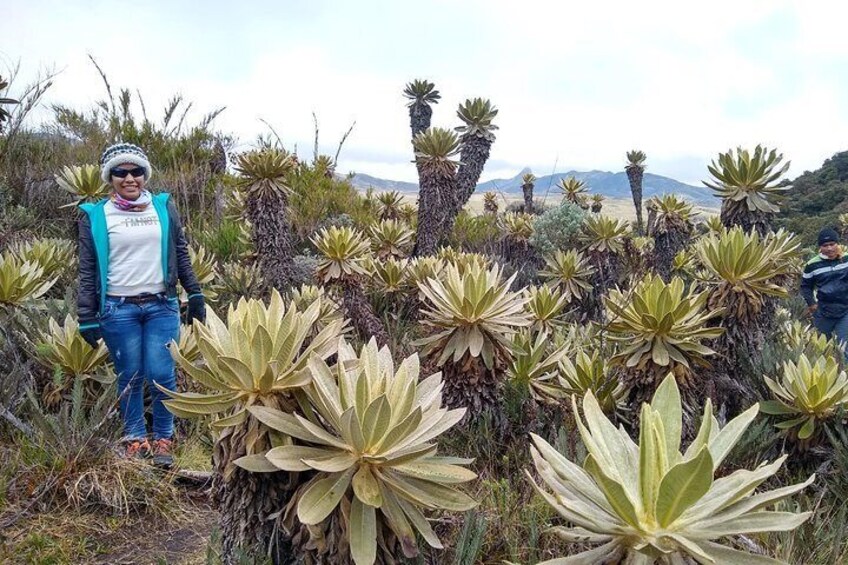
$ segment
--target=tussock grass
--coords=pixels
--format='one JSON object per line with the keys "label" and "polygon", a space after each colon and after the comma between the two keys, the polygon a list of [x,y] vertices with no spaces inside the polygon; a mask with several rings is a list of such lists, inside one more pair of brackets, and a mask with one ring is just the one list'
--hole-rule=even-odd
{"label": "tussock grass", "polygon": [[0,517],[0,524],[11,525],[35,510],[52,512],[89,511],[115,516],[146,514],[166,519],[178,519],[182,510],[171,475],[155,469],[145,461],[125,459],[119,452],[118,441],[120,427],[117,423],[116,407],[117,399],[113,388],[104,388],[96,399],[92,399],[84,394],[86,387],[81,379],[74,382],[72,395],[55,411],[47,411],[31,392],[28,396],[27,416],[33,426],[30,434],[16,433],[0,453],[4,472],[0,477],[8,477],[0,491],[4,491],[7,502],[6,512]]}
{"label": "tussock grass", "polygon": [[[29,508],[61,513],[67,511],[91,511],[112,515],[149,514],[168,519],[178,518],[182,510],[171,476],[153,468],[147,461],[125,459],[118,454],[113,444],[100,441],[90,441],[74,449],[58,450],[41,438],[34,439],[18,437],[3,459],[4,474],[9,478],[5,483],[6,499],[8,504],[6,516],[0,516],[0,523],[14,519],[16,513]],[[17,451],[16,456],[7,455],[11,451]]]}

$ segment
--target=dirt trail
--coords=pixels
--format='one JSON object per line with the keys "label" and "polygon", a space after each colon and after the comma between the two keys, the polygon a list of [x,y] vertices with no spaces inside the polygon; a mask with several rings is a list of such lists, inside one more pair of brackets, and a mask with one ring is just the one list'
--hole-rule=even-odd
{"label": "dirt trail", "polygon": [[122,531],[103,541],[106,546],[112,548],[109,552],[98,556],[93,563],[115,565],[194,565],[206,563],[206,556],[210,537],[217,524],[218,517],[216,512],[210,508],[194,508],[188,521],[175,525],[160,525],[142,532]]}

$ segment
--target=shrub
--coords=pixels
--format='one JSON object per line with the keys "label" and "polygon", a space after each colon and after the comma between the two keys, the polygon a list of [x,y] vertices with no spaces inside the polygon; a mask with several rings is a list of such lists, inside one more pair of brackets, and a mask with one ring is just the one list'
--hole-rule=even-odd
{"label": "shrub", "polygon": [[222,261],[235,261],[251,252],[252,245],[249,236],[245,232],[244,221],[225,218],[213,228],[198,231],[193,234],[198,243],[210,251],[214,256]]}
{"label": "shrub", "polygon": [[543,254],[552,254],[557,250],[563,250],[575,244],[584,219],[584,213],[578,206],[564,201],[557,207],[536,218],[534,222],[534,233],[530,240],[531,244]]}
{"label": "shrub", "polygon": [[293,258],[292,286],[299,286],[305,284],[314,284],[315,278],[318,266],[318,259],[313,255],[295,255]]}
{"label": "shrub", "polygon": [[[371,204],[365,198],[361,197],[355,188],[348,182],[326,177],[322,172],[301,168],[298,173],[289,179],[291,193],[289,197],[290,219],[293,229],[301,241],[305,240],[320,228],[328,226],[326,219],[347,215],[355,226],[367,228],[376,216],[376,204]],[[346,220],[343,224],[333,221],[334,225],[349,225]]]}
{"label": "shrub", "polygon": [[496,215],[488,214],[474,216],[463,209],[457,217],[449,241],[451,246],[474,252],[490,252],[494,247],[500,236],[500,231]]}

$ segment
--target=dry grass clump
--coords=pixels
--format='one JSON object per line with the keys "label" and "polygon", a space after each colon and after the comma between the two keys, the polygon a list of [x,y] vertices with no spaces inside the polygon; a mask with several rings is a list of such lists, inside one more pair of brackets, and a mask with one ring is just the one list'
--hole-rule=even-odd
{"label": "dry grass clump", "polygon": [[95,400],[85,398],[83,381],[76,381],[71,396],[55,412],[46,411],[31,392],[27,399],[28,416],[32,426],[29,434],[17,434],[11,437],[11,442],[1,453],[5,479],[1,488],[8,506],[0,519],[0,524],[12,524],[33,510],[62,513],[69,511],[93,511],[107,515],[117,516],[144,513],[168,519],[178,518],[181,510],[172,477],[157,470],[144,461],[124,459],[119,451],[119,426],[116,420],[116,401],[114,389],[106,387]]}

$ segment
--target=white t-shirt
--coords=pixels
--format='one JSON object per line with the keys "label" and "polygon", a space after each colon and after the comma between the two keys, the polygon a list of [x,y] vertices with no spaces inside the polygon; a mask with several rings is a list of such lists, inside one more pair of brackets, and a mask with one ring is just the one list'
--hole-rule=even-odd
{"label": "white t-shirt", "polygon": [[151,203],[143,212],[123,211],[115,207],[112,202],[106,202],[105,210],[109,247],[109,263],[107,273],[107,294],[113,296],[134,296],[145,293],[160,293],[166,291],[162,263],[162,235],[158,215]]}

